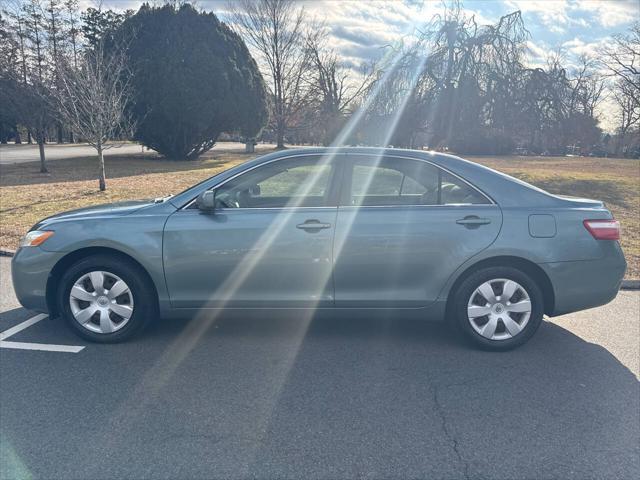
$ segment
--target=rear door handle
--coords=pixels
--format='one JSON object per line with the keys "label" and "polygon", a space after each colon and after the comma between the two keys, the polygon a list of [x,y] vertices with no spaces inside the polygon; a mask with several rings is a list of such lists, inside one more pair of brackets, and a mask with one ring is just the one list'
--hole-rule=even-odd
{"label": "rear door handle", "polygon": [[308,220],[303,223],[296,225],[296,228],[308,231],[318,230],[331,228],[332,225],[329,223],[323,223],[319,221],[314,219],[315,220]]}
{"label": "rear door handle", "polygon": [[463,218],[456,220],[456,223],[471,228],[491,223],[491,220],[488,218],[482,218],[475,216],[467,216]]}

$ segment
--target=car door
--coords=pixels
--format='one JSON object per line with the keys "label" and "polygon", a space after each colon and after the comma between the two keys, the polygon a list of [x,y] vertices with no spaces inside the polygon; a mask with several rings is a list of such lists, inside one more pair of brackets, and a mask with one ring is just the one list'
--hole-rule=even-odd
{"label": "car door", "polygon": [[334,298],[332,275],[332,243],[337,215],[335,181],[337,177],[334,164],[318,157],[300,156],[270,162],[242,174],[215,188],[216,209],[206,214],[194,206],[175,212],[165,225],[163,255],[167,286],[173,307],[182,308],[332,306]]}
{"label": "car door", "polygon": [[500,230],[502,219],[501,210],[489,198],[461,179],[426,161],[391,156],[381,157],[353,155],[345,168],[341,201],[338,211],[334,249],[334,275],[336,307],[385,307],[389,306],[416,307],[426,306],[436,300],[447,279],[462,263],[491,244]]}

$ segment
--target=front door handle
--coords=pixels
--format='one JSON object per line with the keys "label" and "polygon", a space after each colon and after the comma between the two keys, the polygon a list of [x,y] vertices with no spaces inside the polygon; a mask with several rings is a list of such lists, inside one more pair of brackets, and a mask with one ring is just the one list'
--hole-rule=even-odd
{"label": "front door handle", "polygon": [[308,220],[303,223],[296,225],[296,228],[308,231],[311,231],[331,228],[332,225],[329,223],[323,223],[317,220],[313,219],[314,220]]}
{"label": "front door handle", "polygon": [[464,226],[468,228],[475,228],[481,225],[485,225],[491,223],[491,220],[488,218],[483,218],[476,216],[467,216],[463,218],[456,220],[456,223]]}

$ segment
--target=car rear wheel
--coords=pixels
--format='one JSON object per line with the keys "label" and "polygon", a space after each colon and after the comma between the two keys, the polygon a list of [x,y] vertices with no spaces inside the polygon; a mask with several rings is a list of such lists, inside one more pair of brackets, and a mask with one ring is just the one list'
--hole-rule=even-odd
{"label": "car rear wheel", "polygon": [[97,255],[82,259],[72,265],[62,276],[58,293],[58,310],[63,318],[77,334],[90,341],[105,343],[112,343],[126,340],[142,329],[149,319],[156,315],[156,302],[154,290],[150,287],[148,278],[138,267],[122,259],[105,255]]}
{"label": "car rear wheel", "polygon": [[457,325],[471,341],[482,348],[494,350],[508,350],[521,345],[530,339],[539,327],[543,318],[544,308],[542,293],[535,281],[528,274],[512,267],[488,267],[472,273],[461,283],[454,294],[453,303],[453,312]]}

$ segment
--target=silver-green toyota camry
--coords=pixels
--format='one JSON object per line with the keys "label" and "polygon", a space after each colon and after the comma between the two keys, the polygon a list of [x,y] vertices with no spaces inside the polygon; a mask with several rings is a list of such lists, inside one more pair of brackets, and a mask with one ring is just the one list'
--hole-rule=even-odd
{"label": "silver-green toyota camry", "polygon": [[13,259],[12,270],[15,291],[23,307],[63,318],[76,333],[95,342],[123,341],[157,318],[212,315],[225,309],[254,310],[292,308],[346,312],[345,321],[354,310],[412,313],[422,319],[446,318],[455,323],[466,336],[481,347],[503,350],[523,344],[538,330],[544,314],[554,316],[604,304],[616,297],[626,266],[619,242],[619,224],[600,201],[553,195],[501,173],[451,155],[407,150],[364,148],[321,149],[311,148],[273,153],[229,169],[177,195],[153,201],[126,202],[66,212],[42,220],[27,233]]}

